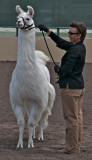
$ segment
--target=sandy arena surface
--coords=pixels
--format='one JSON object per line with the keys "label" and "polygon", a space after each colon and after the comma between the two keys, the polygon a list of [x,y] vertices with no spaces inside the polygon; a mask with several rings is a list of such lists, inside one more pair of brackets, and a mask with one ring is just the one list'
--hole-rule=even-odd
{"label": "sandy arena surface", "polygon": [[[84,74],[86,93],[83,105],[84,123],[83,142],[82,140],[81,153],[79,154],[71,154],[69,155],[60,153],[58,150],[63,147],[65,146],[65,122],[63,117],[61,100],[60,97],[60,90],[58,86],[58,84],[54,83],[57,81],[57,77],[53,69],[53,65],[52,63],[48,63],[47,67],[49,68],[51,75],[51,81],[54,86],[55,86],[56,92],[56,98],[52,112],[52,114],[49,118],[49,124],[48,128],[44,130],[44,141],[38,141],[37,138],[34,141],[35,148],[29,149],[27,149],[28,133],[27,129],[27,125],[25,126],[24,137],[24,148],[21,150],[17,150],[16,147],[18,139],[18,128],[15,116],[11,108],[9,97],[9,86],[11,78],[12,73],[14,69],[16,62],[0,62],[0,160],[92,160],[92,64],[86,64],[84,70],[83,74]],[[37,137],[38,135],[38,129],[37,127],[36,136]],[[27,121],[27,116],[26,119]]]}

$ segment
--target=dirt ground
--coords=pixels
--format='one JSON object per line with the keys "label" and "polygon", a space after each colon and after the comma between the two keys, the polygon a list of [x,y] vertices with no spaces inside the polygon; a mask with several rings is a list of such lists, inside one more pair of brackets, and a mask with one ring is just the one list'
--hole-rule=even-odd
{"label": "dirt ground", "polygon": [[[83,139],[81,149],[81,153],[79,154],[68,155],[60,153],[58,150],[63,147],[65,146],[65,122],[63,118],[62,107],[60,96],[60,90],[58,86],[58,84],[54,83],[57,81],[57,77],[53,69],[53,65],[54,64],[50,63],[47,65],[50,71],[51,75],[51,81],[54,86],[55,86],[56,92],[56,98],[53,110],[52,109],[52,114],[49,118],[49,124],[48,128],[44,130],[44,141],[38,141],[37,138],[34,141],[35,148],[31,149],[27,149],[27,142],[28,138],[27,125],[25,126],[24,137],[24,148],[21,150],[17,150],[16,147],[18,139],[18,128],[17,124],[16,119],[11,108],[9,97],[9,86],[11,78],[12,73],[14,69],[16,62],[0,62],[0,160],[75,160],[92,160],[92,64],[86,64],[84,70],[83,74],[84,74],[86,93],[83,105],[84,122],[84,126]],[[37,127],[36,136],[37,137],[38,135],[38,129]]]}

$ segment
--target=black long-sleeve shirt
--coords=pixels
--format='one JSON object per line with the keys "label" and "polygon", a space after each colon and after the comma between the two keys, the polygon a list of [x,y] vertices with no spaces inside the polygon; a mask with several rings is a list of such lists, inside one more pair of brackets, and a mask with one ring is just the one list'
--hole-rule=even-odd
{"label": "black long-sleeve shirt", "polygon": [[61,60],[61,65],[59,75],[59,84],[60,88],[66,88],[67,83],[69,84],[69,88],[72,89],[83,89],[84,87],[84,82],[82,72],[83,72],[83,68],[85,63],[86,51],[84,44],[81,42],[79,42],[74,45],[74,44],[63,39],[58,36],[52,32],[51,32],[49,36],[56,44],[57,46],[58,47],[67,51],[66,52],[64,55]]}

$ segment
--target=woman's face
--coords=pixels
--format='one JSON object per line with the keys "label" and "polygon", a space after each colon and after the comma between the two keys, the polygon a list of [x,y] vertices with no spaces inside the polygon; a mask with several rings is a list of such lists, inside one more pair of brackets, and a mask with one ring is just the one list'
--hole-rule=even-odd
{"label": "woman's face", "polygon": [[81,41],[81,35],[78,31],[77,28],[71,27],[70,26],[69,33],[68,31],[70,42],[72,42],[74,44],[79,43],[77,42]]}

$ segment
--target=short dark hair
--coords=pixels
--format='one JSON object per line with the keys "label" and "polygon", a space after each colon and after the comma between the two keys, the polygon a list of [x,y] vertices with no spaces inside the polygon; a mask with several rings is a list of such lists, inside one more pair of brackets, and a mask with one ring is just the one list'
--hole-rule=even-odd
{"label": "short dark hair", "polygon": [[79,34],[81,34],[81,41],[83,42],[87,33],[87,31],[86,33],[87,29],[86,25],[82,22],[80,22],[72,21],[69,26],[72,27],[76,28]]}

